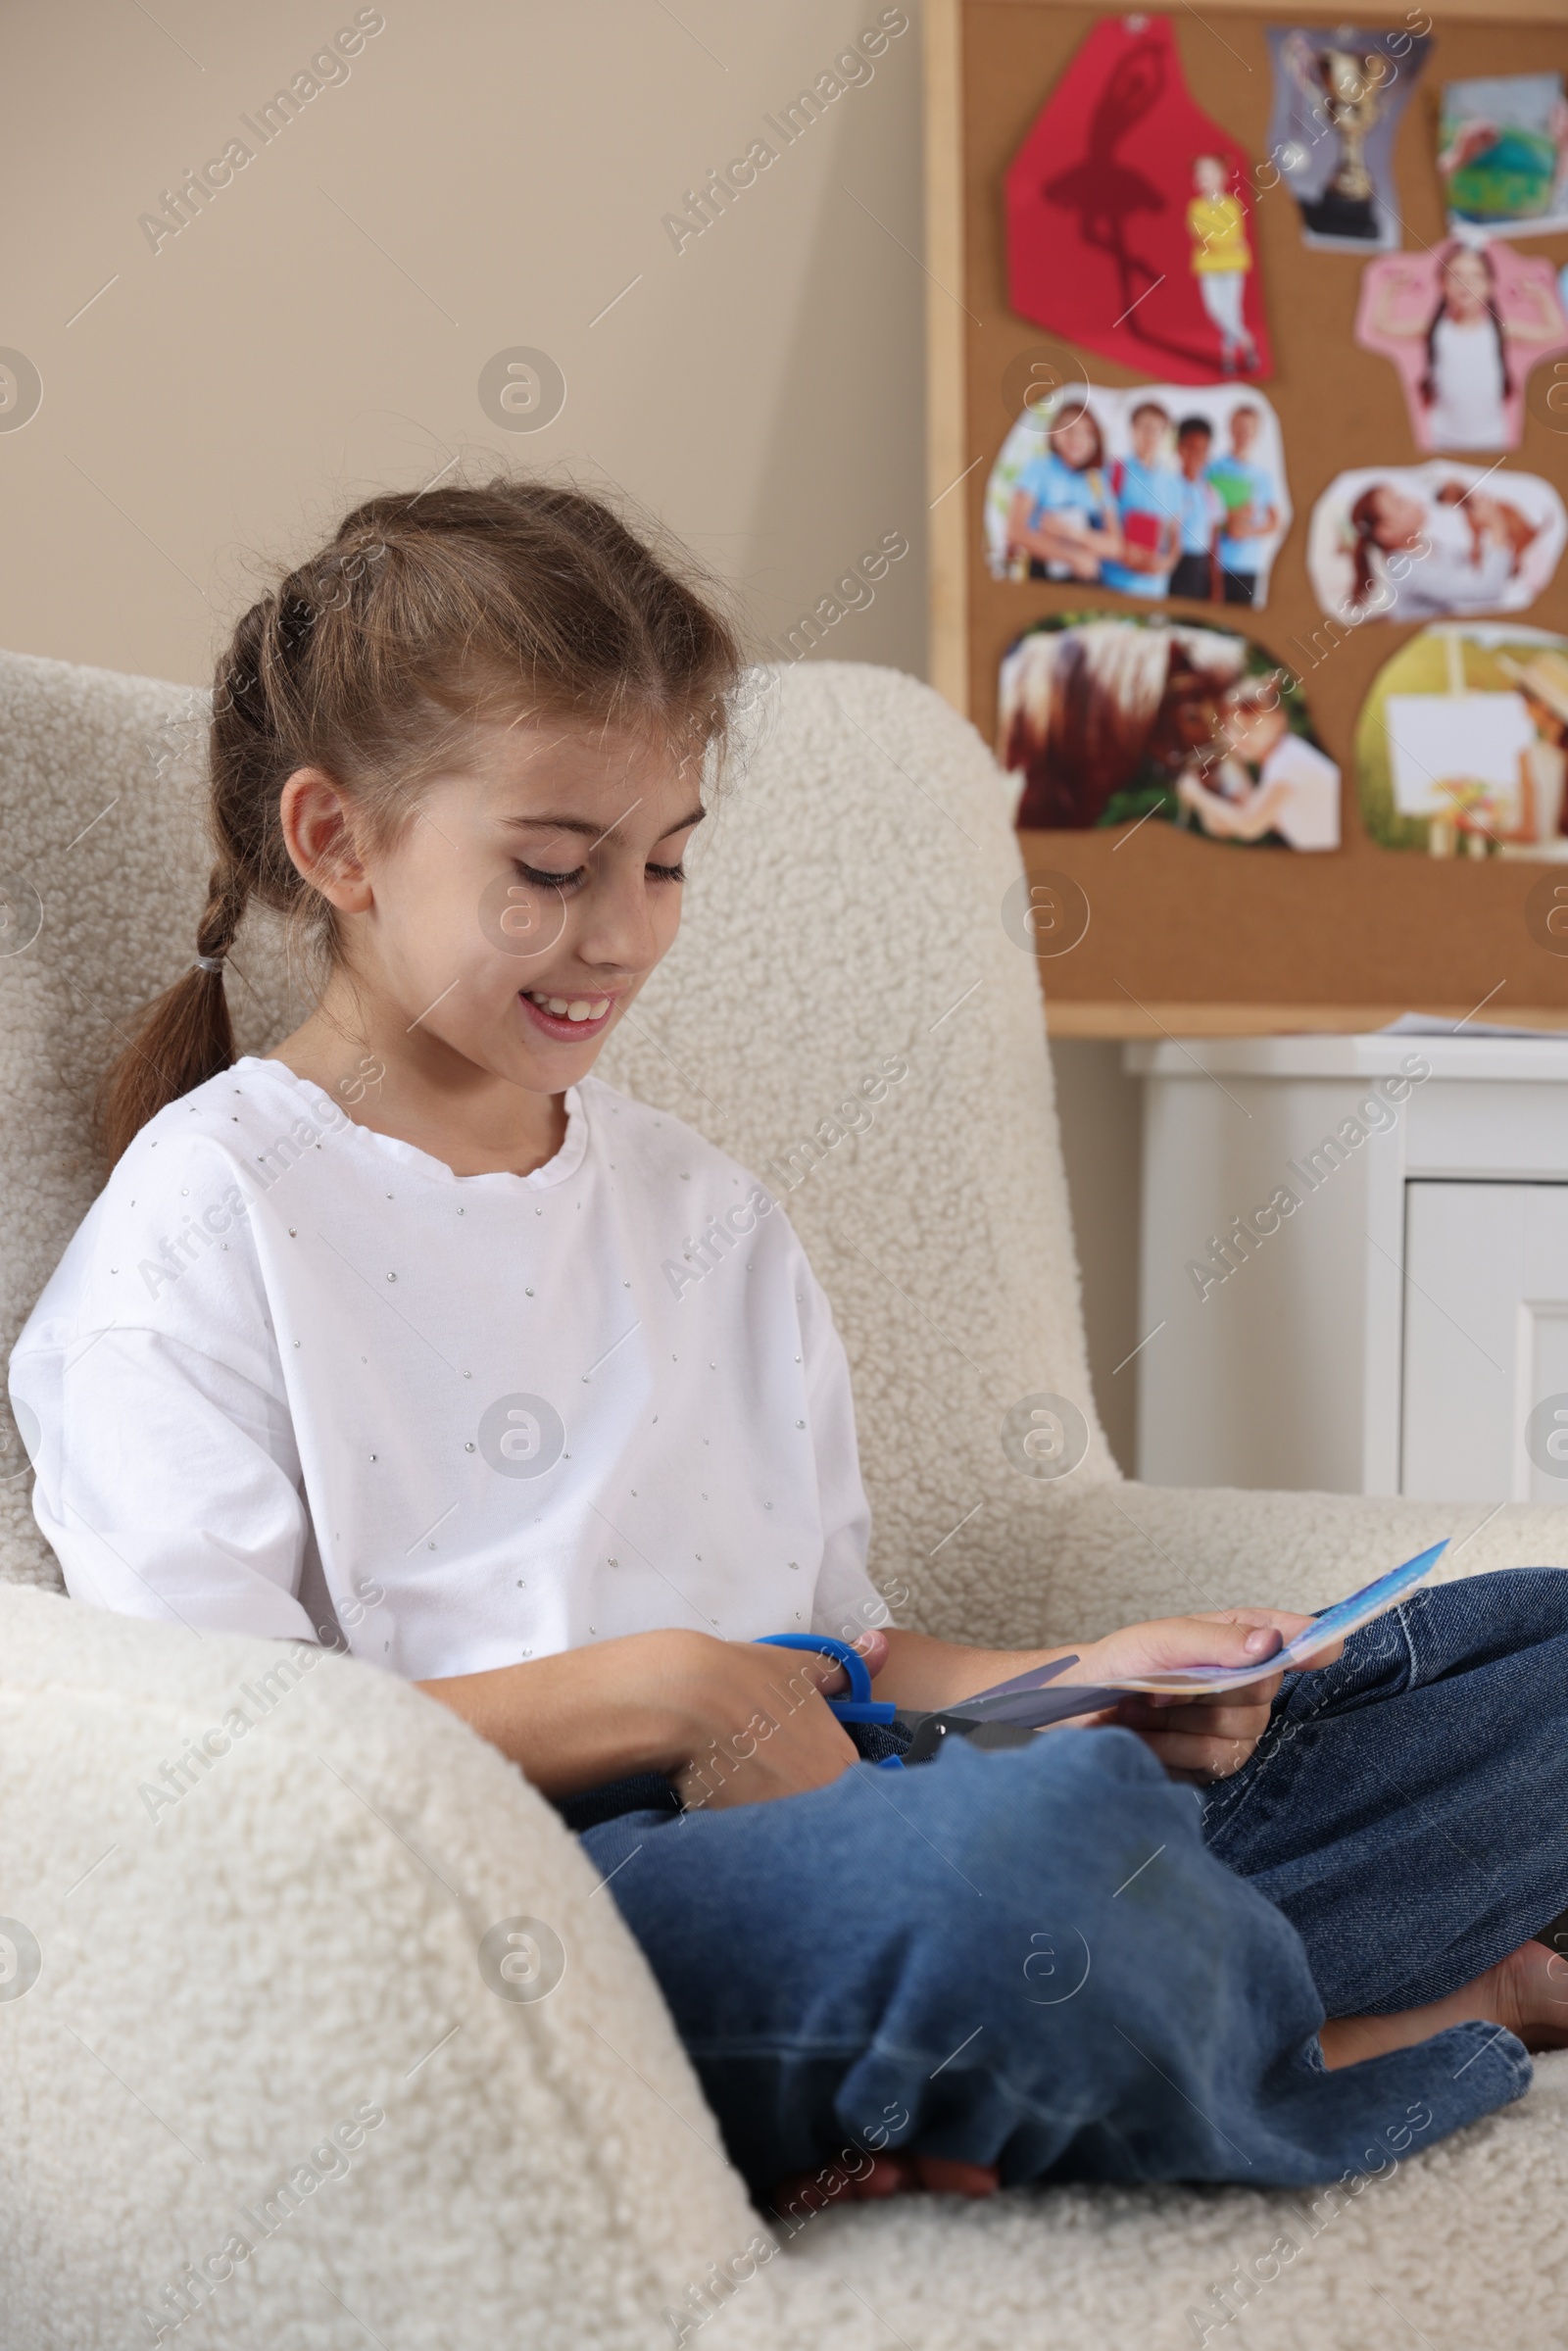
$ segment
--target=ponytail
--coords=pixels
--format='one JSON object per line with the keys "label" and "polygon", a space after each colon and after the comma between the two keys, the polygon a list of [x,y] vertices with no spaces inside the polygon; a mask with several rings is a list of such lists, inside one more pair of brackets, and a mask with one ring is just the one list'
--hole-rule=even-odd
{"label": "ponytail", "polygon": [[342,960],[343,939],[334,907],[296,868],[283,838],[279,802],[286,780],[303,767],[319,767],[354,807],[364,846],[390,849],[415,817],[423,784],[464,757],[477,719],[540,715],[662,730],[683,753],[723,747],[742,657],[736,634],[709,587],[638,536],[602,501],[568,488],[499,478],[485,485],[381,495],[348,514],[332,541],[246,612],[218,667],[211,715],[209,825],[216,855],[190,967],[148,1007],[99,1087],[94,1113],[100,1149],[112,1164],[158,1111],[231,1065],[235,1049],[225,995],[224,966],[252,900],[286,918],[325,973]]}

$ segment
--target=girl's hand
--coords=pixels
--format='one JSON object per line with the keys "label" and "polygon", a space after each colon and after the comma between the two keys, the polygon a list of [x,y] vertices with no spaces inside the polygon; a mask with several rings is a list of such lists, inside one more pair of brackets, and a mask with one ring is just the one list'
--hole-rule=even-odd
{"label": "girl's hand", "polygon": [[[1200,1785],[1233,1775],[1249,1759],[1263,1732],[1284,1675],[1267,1671],[1267,1659],[1313,1621],[1310,1617],[1275,1610],[1235,1609],[1133,1626],[1089,1646],[1061,1681],[1093,1683],[1194,1666],[1260,1667],[1257,1683],[1205,1699],[1172,1699],[1152,1693],[1131,1693],[1116,1706],[1092,1718],[1096,1723],[1127,1727],[1142,1737],[1174,1779]],[[1329,1640],[1309,1659],[1313,1668],[1330,1663],[1343,1650],[1343,1640]]]}
{"label": "girl's hand", "polygon": [[[765,1801],[829,1784],[858,1759],[858,1751],[827,1706],[823,1692],[838,1695],[848,1684],[844,1668],[828,1657],[751,1642],[723,1642],[693,1635],[671,1650],[671,1685],[662,1693],[677,1724],[679,1750],[664,1767],[688,1810]],[[885,1636],[872,1632],[858,1644],[871,1673],[879,1670],[888,1649]]]}

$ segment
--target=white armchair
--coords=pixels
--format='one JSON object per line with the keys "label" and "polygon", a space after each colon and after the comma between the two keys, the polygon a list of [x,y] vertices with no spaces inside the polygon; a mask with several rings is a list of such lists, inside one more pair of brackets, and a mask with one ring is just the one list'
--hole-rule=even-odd
{"label": "white armchair", "polygon": [[[1568,2235],[1568,2056],[1545,2060],[1524,2104],[1328,2198],[1216,2189],[1014,2191],[978,2206],[919,2198],[821,2215],[776,2251],[729,2166],[651,1976],[582,1850],[517,1774],[436,1703],[362,1664],[102,1615],[67,1602],[28,1510],[24,1433],[7,1429],[0,1482],[0,2342],[19,2351],[115,2351],[182,2327],[222,2351],[654,2346],[714,2334],[738,2345],[968,2351],[1219,2342],[1245,2305],[1248,2343],[1347,2351],[1418,2333],[1441,2350],[1559,2341],[1552,2288]],[[701,845],[681,942],[617,1037],[604,1073],[709,1133],[782,1193],[833,1301],[853,1365],[877,1575],[903,1622],[1013,1646],[1198,1604],[1321,1604],[1375,1568],[1451,1534],[1446,1573],[1568,1559],[1568,1513],[1512,1507],[1497,1515],[1318,1495],[1146,1490],[1119,1479],[1099,1429],[1089,1384],[1035,964],[1003,918],[1020,868],[1000,776],[973,732],[925,687],[888,671],[822,663],[767,682],[758,747]],[[200,698],[171,686],[10,656],[0,660],[0,1336],[7,1348],[100,1181],[87,1141],[87,1102],[119,1019],[185,962],[208,867],[197,796]],[[294,1021],[278,939],[253,919],[233,954],[229,993],[249,1051]],[[1060,1478],[1017,1442],[1038,1396],[1077,1407],[1082,1458]],[[834,1113],[879,1065],[904,1063],[866,1128]],[[242,1684],[266,1704],[244,1737],[222,1731]]]}

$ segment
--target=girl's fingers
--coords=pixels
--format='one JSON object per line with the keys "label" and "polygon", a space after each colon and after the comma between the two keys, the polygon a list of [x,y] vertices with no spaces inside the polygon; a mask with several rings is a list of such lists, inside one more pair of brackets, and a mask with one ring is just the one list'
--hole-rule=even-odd
{"label": "girl's fingers", "polygon": [[1167,1771],[1174,1776],[1206,1782],[1233,1776],[1250,1758],[1257,1742],[1251,1739],[1231,1739],[1163,1733],[1145,1736],[1145,1741]]}
{"label": "girl's fingers", "polygon": [[1203,1705],[1163,1702],[1148,1705],[1132,1698],[1115,1710],[1115,1720],[1124,1727],[1162,1736],[1183,1735],[1230,1739],[1239,1738],[1254,1744],[1266,1728],[1269,1711],[1267,1704]]}

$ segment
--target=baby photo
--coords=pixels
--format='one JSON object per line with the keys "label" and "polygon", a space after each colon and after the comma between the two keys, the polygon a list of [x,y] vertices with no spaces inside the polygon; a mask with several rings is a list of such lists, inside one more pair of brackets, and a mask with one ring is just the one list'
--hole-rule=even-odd
{"label": "baby photo", "polygon": [[1252,607],[1266,604],[1270,566],[1292,519],[1279,422],[1267,399],[1250,388],[1218,386],[1196,393],[1185,386],[1156,385],[1131,390],[1079,384],[1023,413],[1006,438],[988,481],[985,514],[988,562],[994,578],[1079,580],[1148,601],[1171,598]]}
{"label": "baby photo", "polygon": [[1313,508],[1307,542],[1308,574],[1323,612],[1349,625],[1374,617],[1403,621],[1525,610],[1552,579],[1568,531],[1563,503],[1551,485],[1536,475],[1436,462],[1420,467],[1374,467],[1340,474]]}

